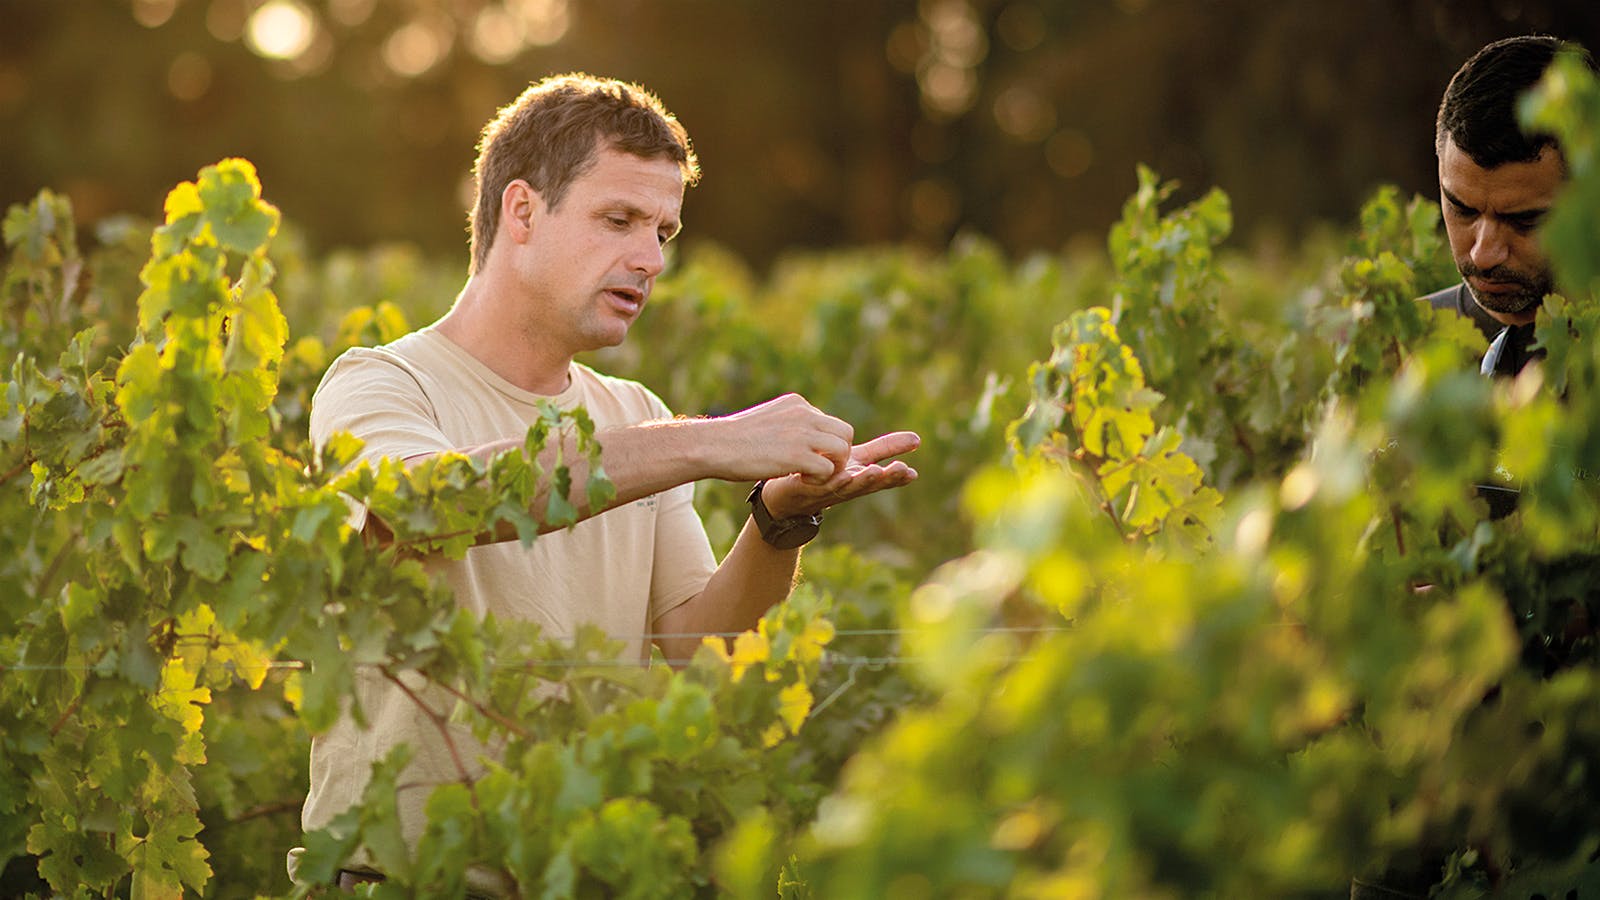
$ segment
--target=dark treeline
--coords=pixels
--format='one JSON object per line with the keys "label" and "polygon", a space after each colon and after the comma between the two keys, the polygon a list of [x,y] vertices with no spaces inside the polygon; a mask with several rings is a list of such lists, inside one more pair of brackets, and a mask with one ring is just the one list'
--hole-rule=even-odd
{"label": "dark treeline", "polygon": [[[1134,186],[1135,164],[1145,162],[1194,193],[1216,184],[1233,196],[1242,234],[1294,233],[1319,220],[1348,221],[1373,185],[1390,181],[1409,191],[1433,192],[1432,114],[1443,84],[1466,55],[1496,36],[1539,31],[1597,44],[1600,4],[1578,0],[1353,0],[1344,4],[1272,0],[950,0],[782,3],[751,0],[82,0],[0,0],[0,202],[15,203],[47,185],[69,193],[83,222],[121,211],[154,217],[167,188],[227,154],[252,158],[276,201],[318,249],[400,239],[441,255],[464,254],[464,189],[478,126],[531,79],[578,68],[641,81],[658,92],[691,129],[707,172],[686,209],[691,239],[715,239],[760,265],[788,249],[899,241],[941,245],[962,229],[988,234],[1015,254],[1099,239]],[[279,60],[259,45],[275,38],[262,12],[278,13]]]}

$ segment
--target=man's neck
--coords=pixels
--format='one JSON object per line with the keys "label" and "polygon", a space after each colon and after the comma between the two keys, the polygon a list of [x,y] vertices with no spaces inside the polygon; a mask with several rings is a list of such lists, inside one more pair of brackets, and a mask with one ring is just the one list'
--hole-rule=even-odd
{"label": "man's neck", "polygon": [[433,329],[513,385],[536,394],[553,395],[561,393],[570,384],[572,356],[540,345],[517,321],[503,291],[496,288],[491,281],[477,272],[469,278],[450,310],[433,325]]}

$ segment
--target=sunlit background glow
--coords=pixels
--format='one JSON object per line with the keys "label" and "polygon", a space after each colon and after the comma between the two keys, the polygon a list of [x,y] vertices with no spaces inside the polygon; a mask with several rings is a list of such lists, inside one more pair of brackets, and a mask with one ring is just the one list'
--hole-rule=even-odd
{"label": "sunlit background glow", "polygon": [[[913,0],[847,5],[725,0],[22,0],[0,18],[0,122],[11,137],[0,149],[0,185],[17,197],[46,184],[67,189],[85,221],[110,212],[147,210],[173,180],[222,155],[248,155],[317,240],[405,239],[445,252],[460,244],[474,143],[482,123],[530,81],[554,72],[584,70],[640,81],[660,93],[694,135],[707,173],[694,198],[696,226],[759,262],[796,247],[906,240],[938,248],[963,232],[988,235],[1011,251],[1048,250],[1097,237],[1117,215],[1142,162],[1196,195],[1213,184],[1230,191],[1240,221],[1294,227],[1308,216],[1337,215],[1378,180],[1428,190],[1437,177],[1430,143],[1394,138],[1430,121],[1442,79],[1486,38],[1536,31],[1582,37],[1600,32],[1600,5],[1538,0],[1476,5],[1439,0],[1395,0],[1354,16],[1336,5],[1244,0],[1199,4],[1174,0]],[[334,204],[318,180],[358,170]],[[1336,172],[1307,160],[1340,159]]]}
{"label": "sunlit background glow", "polygon": [[[242,41],[257,56],[283,65],[279,72],[292,78],[322,72],[335,52],[335,31],[365,27],[380,12],[409,9],[409,17],[395,24],[380,45],[379,57],[389,73],[404,79],[420,78],[432,71],[460,47],[480,62],[497,66],[512,62],[529,48],[554,46],[567,36],[573,24],[573,8],[568,0],[463,0],[453,3],[395,5],[386,10],[374,0],[329,0],[315,8],[302,0],[211,0],[206,7],[206,26],[213,36],[224,42]],[[134,19],[147,28],[158,28],[170,21],[181,0],[131,0]],[[174,74],[171,83],[174,95],[191,99],[195,83],[192,64],[187,72]]]}

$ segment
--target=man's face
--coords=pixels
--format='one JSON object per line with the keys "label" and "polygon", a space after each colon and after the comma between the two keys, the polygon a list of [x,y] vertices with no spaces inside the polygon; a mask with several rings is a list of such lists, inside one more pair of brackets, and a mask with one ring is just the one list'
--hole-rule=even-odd
{"label": "man's face", "polygon": [[1443,217],[1454,260],[1479,305],[1497,319],[1510,325],[1531,321],[1545,295],[1554,289],[1550,266],[1536,240],[1535,231],[1552,204],[1565,178],[1560,152],[1548,146],[1534,163],[1509,163],[1490,169],[1481,168],[1448,137],[1438,160]]}
{"label": "man's face", "polygon": [[568,355],[620,343],[643,308],[655,280],[665,267],[664,246],[679,230],[684,184],[678,164],[668,158],[647,159],[603,146],[598,149],[594,164],[569,185],[560,203],[552,211],[536,200],[531,237],[518,262],[530,299],[525,326],[531,337]]}

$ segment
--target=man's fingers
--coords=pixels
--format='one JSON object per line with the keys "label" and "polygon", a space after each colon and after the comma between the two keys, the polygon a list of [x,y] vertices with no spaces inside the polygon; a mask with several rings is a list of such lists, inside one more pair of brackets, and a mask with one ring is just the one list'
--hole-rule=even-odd
{"label": "man's fingers", "polygon": [[810,450],[815,456],[804,461],[798,470],[808,482],[823,483],[843,470],[850,461],[854,428],[850,423],[826,413],[812,405],[799,395],[790,393],[769,403],[783,409],[792,422],[803,430],[796,437],[810,444]]}
{"label": "man's fingers", "polygon": [[855,467],[828,480],[823,486],[833,502],[841,502],[881,490],[906,485],[919,476],[914,468],[899,459],[885,465],[873,464],[861,467]]}
{"label": "man's fingers", "polygon": [[921,442],[920,436],[911,431],[901,431],[883,435],[854,447],[852,455],[856,463],[873,464],[917,449]]}
{"label": "man's fingers", "polygon": [[814,483],[823,484],[839,476],[846,471],[851,461],[853,449],[849,443],[848,437],[831,436],[820,436],[813,448],[819,468],[814,471],[808,469],[805,474],[815,476]]}
{"label": "man's fingers", "polygon": [[823,421],[819,427],[831,434],[840,438],[848,447],[854,439],[854,426],[842,419],[823,413],[821,413]]}
{"label": "man's fingers", "polygon": [[728,466],[729,477],[739,480],[746,478],[776,477],[775,472],[798,474],[808,486],[821,486],[848,469],[852,461],[854,430],[852,425],[815,407],[798,394],[790,393],[723,418],[730,428],[737,458]]}
{"label": "man's fingers", "polygon": [[918,473],[915,468],[902,461],[896,460],[885,468],[885,472],[892,477],[897,484],[909,483],[918,477]]}
{"label": "man's fingers", "polygon": [[830,482],[838,474],[838,462],[820,453],[810,454],[801,462],[798,473],[806,484],[822,486]]}

